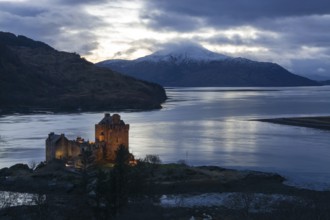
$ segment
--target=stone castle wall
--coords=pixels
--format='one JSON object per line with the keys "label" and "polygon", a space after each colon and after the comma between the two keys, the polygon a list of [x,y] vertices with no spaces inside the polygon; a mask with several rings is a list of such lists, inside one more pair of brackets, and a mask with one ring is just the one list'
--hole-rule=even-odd
{"label": "stone castle wall", "polygon": [[106,113],[103,119],[99,123],[95,125],[95,143],[89,143],[80,138],[74,141],[68,140],[63,134],[59,135],[52,133],[49,134],[46,140],[46,161],[49,161],[53,159],[73,159],[78,158],[81,153],[83,148],[87,148],[93,152],[96,161],[103,161],[101,160],[113,161],[115,158],[115,152],[119,147],[119,146],[123,145],[127,148],[129,148],[129,125],[124,123],[120,118],[120,115],[116,114],[110,116],[110,114]]}

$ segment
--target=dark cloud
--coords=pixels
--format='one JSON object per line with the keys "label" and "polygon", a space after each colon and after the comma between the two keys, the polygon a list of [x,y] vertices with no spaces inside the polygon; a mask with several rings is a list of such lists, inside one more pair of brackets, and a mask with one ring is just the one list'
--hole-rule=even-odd
{"label": "dark cloud", "polygon": [[[163,28],[172,29],[178,31],[185,31],[185,29],[180,29],[181,25],[176,24],[181,22],[186,23],[187,27],[195,27],[193,18],[188,22],[183,18],[187,17],[203,19],[206,22],[200,25],[208,25],[218,27],[239,26],[252,24],[263,19],[274,19],[286,17],[291,17],[330,14],[330,2],[327,0],[319,0],[315,1],[303,0],[304,1],[293,0],[289,1],[285,0],[269,0],[265,1],[255,0],[240,0],[222,1],[206,0],[202,1],[196,0],[168,0],[166,1],[147,1],[144,10],[141,15],[143,17],[148,17],[151,22],[153,28]],[[177,21],[175,24],[173,21],[167,22],[169,17],[174,17]]]}
{"label": "dark cloud", "polygon": [[134,48],[141,48],[152,51],[154,50],[162,44],[156,39],[152,38],[144,38],[146,39],[142,39],[131,41],[129,44],[130,46]]}
{"label": "dark cloud", "polygon": [[[26,36],[49,44],[57,49],[66,51],[75,52],[87,56],[98,48],[99,40],[109,38],[112,43],[125,46],[126,50],[120,51],[109,51],[109,56],[120,57],[129,57],[133,54],[142,50],[153,52],[160,49],[175,47],[188,43],[209,45],[210,47],[219,48],[223,46],[236,46],[242,48],[262,48],[258,52],[241,50],[228,56],[241,56],[262,61],[278,62],[296,73],[317,77],[330,77],[330,32],[328,31],[330,22],[330,1],[326,0],[264,0],[233,0],[227,1],[205,0],[167,0],[161,1],[139,0],[126,1],[118,0],[44,0],[36,1],[0,2],[0,25],[1,31],[6,31]],[[134,30],[142,26],[159,34],[146,39],[140,39],[140,36],[135,36]],[[127,20],[123,21],[118,18],[118,24],[110,15],[107,19],[106,13],[108,9],[117,16],[123,14]],[[91,15],[88,8],[96,9],[102,9],[102,16]],[[140,20],[130,20],[131,13],[136,14],[139,9]],[[229,30],[239,30],[229,35],[223,32]],[[251,37],[248,33],[249,29],[256,32]],[[126,39],[123,33],[128,33]],[[169,44],[164,41],[173,42]],[[100,29],[105,31],[100,33]]]}
{"label": "dark cloud", "polygon": [[159,44],[157,50],[163,50],[172,51],[179,50],[187,48],[199,48],[203,49],[203,47],[199,44],[194,41],[183,39],[177,38],[174,42],[170,42],[162,44]]}
{"label": "dark cloud", "polygon": [[199,18],[194,16],[186,15],[182,15],[170,13],[162,13],[157,12],[153,13],[145,13],[142,18],[142,19],[146,21],[146,24],[150,27],[154,29],[165,31],[172,30],[179,30],[183,32],[194,30],[199,28],[204,25],[203,24],[203,20]]}
{"label": "dark cloud", "polygon": [[[252,53],[244,51],[236,55],[250,57],[260,60],[278,62],[293,71],[314,78],[330,77],[330,34],[329,30],[330,18],[330,1],[326,0],[316,0],[312,1],[306,0],[269,0],[265,1],[255,0],[240,0],[222,1],[206,0],[202,1],[196,0],[169,0],[165,1],[145,1],[145,10],[141,11],[141,18],[145,19],[145,23],[150,29],[176,32],[181,33],[197,33],[205,28],[209,28],[220,32],[210,36],[196,35],[190,39],[197,42],[215,46],[240,46],[245,47],[264,48],[263,52]],[[258,32],[252,37],[243,34],[235,34],[227,35],[221,32],[225,30],[242,30],[244,33],[244,27],[250,27]]]}
{"label": "dark cloud", "polygon": [[328,31],[328,27],[330,23],[330,14],[325,16],[309,16],[301,17],[289,18],[268,23],[260,24],[260,27],[267,28],[283,36],[283,39],[291,44],[299,46],[300,45],[307,45],[317,47],[330,47],[330,32]]}
{"label": "dark cloud", "polygon": [[85,56],[90,55],[94,49],[95,50],[98,46],[99,44],[96,39],[94,34],[92,32],[84,31],[77,31],[69,34],[65,33],[61,34],[62,35],[57,36],[56,42],[54,42],[54,46],[55,44],[57,48],[65,48],[62,50],[70,52],[75,52]]}
{"label": "dark cloud", "polygon": [[322,59],[294,59],[290,62],[292,62],[292,71],[297,74],[314,79],[319,80],[329,80],[330,78],[330,63],[328,60]]}
{"label": "dark cloud", "polygon": [[23,5],[15,3],[5,2],[0,2],[0,13],[8,13],[14,15],[25,17],[34,17],[46,12],[47,12],[47,9],[39,7],[34,7],[27,5]]}
{"label": "dark cloud", "polygon": [[[66,5],[95,5],[105,3],[110,1],[104,0],[56,0],[55,2],[59,3],[57,4]],[[118,0],[111,0],[111,2],[115,2]]]}
{"label": "dark cloud", "polygon": [[6,3],[2,2],[0,5],[0,27],[3,27],[2,30],[29,37],[46,43],[60,50],[76,52],[85,55],[90,54],[98,45],[94,31],[97,28],[106,24],[97,17],[89,14],[80,6],[73,7],[61,4],[59,5],[54,4],[48,5],[46,4],[35,6],[29,2]]}
{"label": "dark cloud", "polygon": [[230,45],[243,46],[241,45],[250,46],[255,46],[259,45],[260,46],[264,44],[266,44],[271,41],[270,40],[267,36],[260,36],[256,39],[247,38],[242,36],[243,35],[236,34],[229,36],[231,37],[222,34],[218,34],[211,37],[202,37],[198,36],[193,38],[196,42],[206,42],[210,44],[221,45]]}
{"label": "dark cloud", "polygon": [[128,57],[132,54],[142,49],[149,51],[150,51],[150,53],[154,52],[154,51],[159,49],[162,46],[160,46],[161,44],[155,39],[148,38],[144,39],[136,40],[130,42],[129,44],[129,48],[125,50],[115,52],[112,58],[110,59],[115,59],[124,57]]}

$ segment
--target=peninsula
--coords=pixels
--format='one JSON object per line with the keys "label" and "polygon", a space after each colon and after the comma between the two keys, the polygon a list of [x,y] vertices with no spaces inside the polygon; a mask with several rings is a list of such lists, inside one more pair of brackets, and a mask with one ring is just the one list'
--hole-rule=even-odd
{"label": "peninsula", "polygon": [[42,42],[35,41],[24,36],[17,36],[11,33],[4,32],[0,32],[0,103],[1,101],[0,113],[21,112],[32,112],[36,110],[59,112],[76,111],[119,110],[144,110],[161,108],[161,104],[167,99],[166,94],[164,89],[160,85],[139,80],[108,69],[99,67],[87,61],[76,53],[62,52],[57,50]]}
{"label": "peninsula", "polygon": [[319,129],[330,130],[330,116],[315,116],[313,117],[294,117],[282,118],[262,119],[257,119],[257,121],[267,122],[279,124],[297,126],[306,127]]}

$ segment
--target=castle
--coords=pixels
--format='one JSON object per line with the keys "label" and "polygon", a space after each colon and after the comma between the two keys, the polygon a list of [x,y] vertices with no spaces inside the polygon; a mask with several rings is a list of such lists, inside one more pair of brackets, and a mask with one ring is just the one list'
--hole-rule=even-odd
{"label": "castle", "polygon": [[80,161],[82,153],[88,151],[92,153],[93,158],[96,162],[101,161],[113,162],[115,158],[115,153],[119,146],[125,146],[128,150],[129,146],[129,124],[125,124],[123,120],[121,120],[120,115],[116,114],[110,115],[109,113],[105,113],[104,118],[97,124],[95,124],[95,142],[85,141],[83,138],[79,137],[75,140],[68,140],[63,133],[59,135],[53,132],[49,133],[49,134],[46,140],[46,161],[50,161],[54,159],[60,159],[68,161],[73,161],[77,165]]}

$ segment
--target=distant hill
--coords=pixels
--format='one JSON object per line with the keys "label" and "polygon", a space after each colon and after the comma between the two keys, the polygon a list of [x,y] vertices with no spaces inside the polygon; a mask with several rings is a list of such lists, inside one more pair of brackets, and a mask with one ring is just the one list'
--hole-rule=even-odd
{"label": "distant hill", "polygon": [[134,60],[108,60],[97,63],[98,66],[107,67],[131,76],[145,80],[158,83],[164,86],[189,86],[198,87],[215,86],[250,87],[259,86],[263,87],[280,86],[315,86],[320,84],[317,82],[294,74],[288,71],[279,65],[274,63],[260,62],[253,61],[243,58],[234,58],[212,52],[200,47],[182,47],[172,51],[168,50],[159,51],[151,55]]}
{"label": "distant hill", "polygon": [[330,80],[327,80],[323,81],[319,81],[320,84],[325,85],[330,85]]}
{"label": "distant hill", "polygon": [[57,51],[48,45],[44,43],[33,40],[23,36],[17,36],[10,33],[0,32],[0,111],[27,111],[31,109],[48,108],[57,111],[78,110],[100,110],[123,109],[147,109],[160,108],[160,104],[167,98],[164,89],[160,86],[156,84],[138,80],[132,77],[122,75],[111,70],[99,67],[83,59],[77,54]]}

